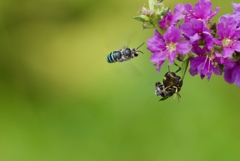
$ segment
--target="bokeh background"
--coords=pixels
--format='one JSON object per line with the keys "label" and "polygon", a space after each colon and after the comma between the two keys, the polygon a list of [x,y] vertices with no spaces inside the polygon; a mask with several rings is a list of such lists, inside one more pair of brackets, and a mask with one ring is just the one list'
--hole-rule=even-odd
{"label": "bokeh background", "polygon": [[[180,103],[172,98],[162,102],[154,94],[154,83],[161,80],[167,70],[166,63],[160,74],[155,72],[155,68],[149,60],[151,54],[146,49],[146,44],[140,49],[145,53],[129,62],[112,64],[106,62],[107,53],[125,46],[136,47],[153,35],[153,30],[142,30],[141,23],[132,19],[143,5],[149,3],[145,0],[132,1],[126,0],[117,1],[107,0],[98,1],[82,0],[0,0],[0,161],[216,161],[240,161],[240,115],[239,102],[240,90],[237,86],[227,84],[222,77],[213,76],[210,81],[202,80],[198,76],[192,77],[187,73],[181,93],[182,98]],[[222,7],[217,17],[233,11],[229,1],[220,1],[214,0],[213,5]],[[170,0],[165,2],[166,6],[174,7],[177,1]],[[181,3],[189,3],[185,0]]]}

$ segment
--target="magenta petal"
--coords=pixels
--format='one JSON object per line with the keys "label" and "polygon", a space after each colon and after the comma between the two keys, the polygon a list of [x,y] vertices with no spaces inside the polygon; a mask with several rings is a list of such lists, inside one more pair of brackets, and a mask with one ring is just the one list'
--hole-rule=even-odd
{"label": "magenta petal", "polygon": [[172,24],[176,24],[177,22],[178,21],[184,18],[186,16],[182,13],[184,13],[184,5],[182,4],[177,4],[174,9],[173,21]]}
{"label": "magenta petal", "polygon": [[178,43],[176,47],[177,47],[177,52],[181,54],[186,54],[190,52],[191,50],[191,46],[189,41],[182,41]]}
{"label": "magenta petal", "polygon": [[232,48],[236,51],[240,52],[240,41],[237,41],[232,44]]}
{"label": "magenta petal", "polygon": [[195,58],[193,56],[190,60],[190,67],[189,71],[192,76],[196,75],[197,73],[198,75],[198,69],[200,65],[201,67],[201,63],[205,61],[204,60],[205,58],[201,56],[199,56]]}
{"label": "magenta petal", "polygon": [[168,66],[169,65],[171,65],[174,61],[176,57],[176,51],[172,51],[174,52],[170,53]]}
{"label": "magenta petal", "polygon": [[232,5],[234,9],[234,12],[235,14],[240,13],[240,4],[239,4],[232,2]]}
{"label": "magenta petal", "polygon": [[239,87],[240,87],[240,78],[238,76],[234,83]]}
{"label": "magenta petal", "polygon": [[174,8],[174,13],[176,14],[180,14],[184,12],[185,8],[183,4],[177,4]]}
{"label": "magenta petal", "polygon": [[224,77],[225,81],[231,84],[234,83],[238,86],[240,87],[240,64],[237,63],[239,62],[234,62],[234,67],[226,67],[224,70]]}
{"label": "magenta petal", "polygon": [[[236,31],[235,29],[235,33],[231,36],[234,37],[236,38],[234,39],[239,39],[240,37],[240,29],[239,27]],[[240,13],[239,15],[239,24],[240,22]]]}
{"label": "magenta petal", "polygon": [[213,70],[214,74],[219,75],[221,75],[220,69],[217,65],[216,67],[213,67]]}
{"label": "magenta petal", "polygon": [[205,26],[204,22],[200,20],[192,19],[191,22],[193,26],[193,28],[197,31],[201,31],[202,32]]}
{"label": "magenta petal", "polygon": [[212,17],[216,15],[219,10],[219,8],[215,8],[217,9],[213,12],[212,11],[212,2],[211,4],[210,0],[200,0],[194,5],[193,9],[192,6],[189,4],[185,5],[185,11],[187,15],[186,20],[188,21],[194,18],[195,19],[201,20],[207,23],[208,22],[209,22]]}
{"label": "magenta petal", "polygon": [[236,77],[235,81],[234,82],[239,88],[240,86],[240,75],[239,73]]}
{"label": "magenta petal", "polygon": [[181,31],[176,27],[174,26],[172,26],[168,28],[164,36],[164,38],[167,43],[171,42],[175,43],[179,41],[180,40],[182,35],[181,36]]}
{"label": "magenta petal", "polygon": [[223,23],[219,23],[218,25],[217,23],[217,28],[218,30],[217,31],[220,38],[220,39],[224,39],[224,37],[226,34],[226,30],[224,30],[224,24]]}
{"label": "magenta petal", "polygon": [[164,29],[168,28],[170,24],[171,25],[173,22],[174,24],[173,19],[173,14],[170,12],[168,12],[164,17],[164,18],[159,21],[159,26]]}
{"label": "magenta petal", "polygon": [[167,57],[167,52],[157,52],[155,53],[151,56],[150,61],[154,63],[158,63],[160,61],[164,61]]}
{"label": "magenta petal", "polygon": [[159,62],[159,58],[160,52],[156,53],[158,52],[154,53],[150,58],[150,61],[154,63],[158,63]]}
{"label": "magenta petal", "polygon": [[220,7],[216,7],[215,11],[213,12],[209,15],[209,19],[213,18],[219,11],[220,9]]}
{"label": "magenta petal", "polygon": [[163,52],[157,52],[159,53],[155,53],[151,56],[150,61],[154,63],[154,65],[158,65],[158,68],[156,70],[159,72],[161,68],[161,67],[165,60],[167,56],[165,53],[165,56]]}
{"label": "magenta petal", "polygon": [[209,57],[202,56],[198,56],[194,58],[191,58],[190,61],[190,71],[189,69],[190,74],[194,76],[194,75],[199,74],[202,79],[206,76],[208,77],[208,80],[210,80],[213,70],[215,70],[217,69],[214,69],[213,62]]}
{"label": "magenta petal", "polygon": [[219,46],[222,46],[222,41],[219,40],[215,38],[213,38],[213,42]]}
{"label": "magenta petal", "polygon": [[230,69],[225,69],[224,72],[224,77],[225,81],[231,84],[235,81],[234,80],[232,73],[233,72],[233,68],[228,68]]}
{"label": "magenta petal", "polygon": [[189,69],[189,73],[193,76],[197,75],[198,74],[197,70],[195,70],[191,68]]}
{"label": "magenta petal", "polygon": [[194,35],[196,32],[193,28],[191,23],[189,22],[187,22],[183,24],[182,23],[181,27],[180,27],[184,34],[185,35],[189,38],[189,37]]}
{"label": "magenta petal", "polygon": [[205,54],[205,50],[200,47],[198,43],[199,42],[196,42],[192,43],[192,51],[198,55],[204,55]]}
{"label": "magenta petal", "polygon": [[198,34],[197,32],[196,34],[190,37],[190,42],[193,43],[201,39],[201,38]]}
{"label": "magenta petal", "polygon": [[147,40],[148,47],[146,48],[152,52],[158,52],[165,49],[166,47],[166,45],[163,39],[159,34],[155,34],[155,35]]}
{"label": "magenta petal", "polygon": [[231,57],[234,51],[234,49],[226,47],[224,48],[223,49],[223,53],[222,51],[223,55],[224,58]]}
{"label": "magenta petal", "polygon": [[163,65],[164,61],[161,61],[156,64],[158,64],[158,68],[155,70],[158,72],[160,72],[161,66]]}
{"label": "magenta petal", "polygon": [[238,86],[240,87],[240,66],[236,66],[238,67],[234,67],[236,68],[234,69],[232,74],[235,78],[234,83]]}

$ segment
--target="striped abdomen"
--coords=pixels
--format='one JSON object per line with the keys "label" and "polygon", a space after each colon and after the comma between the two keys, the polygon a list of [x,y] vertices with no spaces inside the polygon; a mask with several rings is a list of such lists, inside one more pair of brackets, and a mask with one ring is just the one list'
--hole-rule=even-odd
{"label": "striped abdomen", "polygon": [[107,57],[107,62],[109,63],[113,63],[119,61],[121,59],[122,55],[120,51],[114,51],[110,53]]}

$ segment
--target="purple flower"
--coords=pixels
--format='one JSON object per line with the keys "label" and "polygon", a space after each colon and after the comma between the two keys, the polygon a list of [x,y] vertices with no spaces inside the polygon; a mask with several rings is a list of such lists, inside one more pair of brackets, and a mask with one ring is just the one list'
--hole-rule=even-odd
{"label": "purple flower", "polygon": [[155,30],[154,36],[151,38],[147,40],[148,46],[148,48],[147,49],[151,51],[154,54],[152,55],[150,60],[155,63],[154,64],[154,65],[158,65],[157,72],[158,70],[159,72],[161,67],[164,62],[165,61],[160,59],[161,53],[159,52],[163,49],[165,49],[165,45],[164,40],[162,36],[162,35],[159,34],[157,30]]}
{"label": "purple flower", "polygon": [[189,71],[192,76],[197,75],[195,74],[200,74],[200,77],[203,79],[206,75],[208,78],[209,81],[210,79],[213,71],[216,75],[220,75],[223,73],[221,73],[219,65],[223,65],[226,67],[233,67],[233,63],[227,58],[223,58],[222,54],[215,52],[208,52],[204,55],[201,55],[196,57],[192,57],[190,60],[190,69]]}
{"label": "purple flower", "polygon": [[226,67],[233,67],[234,65],[234,64],[229,58],[225,58],[222,56],[223,55],[217,52],[216,52],[214,53],[216,57],[215,57],[214,61],[215,59],[215,64],[220,64],[225,66]]}
{"label": "purple flower", "polygon": [[[206,26],[204,22],[200,20],[193,19],[189,21],[183,24],[182,23],[181,29],[183,32],[185,37],[190,40],[191,43],[193,47],[192,50],[195,53],[199,55],[201,55],[205,54],[206,51],[210,52],[212,50],[213,46],[213,38],[211,34],[210,35],[210,31]],[[199,44],[200,40],[202,42],[202,46],[201,48]]]}
{"label": "purple flower", "polygon": [[168,12],[164,17],[163,19],[159,21],[159,26],[164,29],[166,29],[170,26],[172,25],[173,19],[173,14],[170,12]]}
{"label": "purple flower", "polygon": [[234,7],[234,12],[233,13],[234,17],[238,23],[238,27],[240,27],[240,4],[234,3],[232,3],[233,9]]}
{"label": "purple flower", "polygon": [[232,67],[225,67],[224,70],[224,77],[225,81],[231,84],[233,83],[240,87],[240,63],[238,62],[234,62],[234,66]]}
{"label": "purple flower", "polygon": [[171,65],[176,58],[176,55],[179,54],[187,54],[191,49],[190,43],[189,42],[185,40],[180,40],[182,39],[182,35],[180,30],[176,27],[174,26],[170,26],[172,27],[169,27],[163,37],[156,31],[155,32],[154,36],[147,41],[148,45],[148,50],[150,50],[153,54],[150,59],[154,64],[154,65],[158,65],[157,71],[160,71],[161,66],[167,58],[169,61],[168,65]]}
{"label": "purple flower", "polygon": [[219,67],[215,64],[215,55],[210,53],[209,54],[205,56],[201,56],[193,57],[190,59],[190,69],[189,71],[192,76],[197,75],[195,74],[200,74],[200,77],[203,79],[206,75],[208,78],[209,81],[213,72],[218,75],[220,75],[220,71]]}
{"label": "purple flower", "polygon": [[240,52],[240,41],[237,40],[240,38],[240,28],[237,28],[238,22],[233,17],[229,16],[224,16],[220,18],[220,22],[217,25],[217,31],[219,38],[219,39],[214,38],[214,43],[218,45],[223,47],[223,49],[222,54],[224,58],[231,57],[234,52],[236,51]]}
{"label": "purple flower", "polygon": [[233,9],[234,7],[234,12],[231,14],[226,14],[222,16],[221,15],[221,19],[225,18],[226,19],[231,18],[235,19],[235,20],[237,23],[237,27],[240,27],[240,4],[234,3],[232,3]]}
{"label": "purple flower", "polygon": [[240,4],[239,4],[232,2],[232,5],[234,9],[234,13],[232,14],[240,14]]}
{"label": "purple flower", "polygon": [[191,4],[186,4],[185,7],[186,19],[184,20],[188,21],[192,19],[196,19],[204,21],[207,25],[208,23],[212,17],[214,17],[220,9],[218,6],[214,12],[212,12],[212,2],[211,4],[210,0],[199,0],[199,2],[194,5],[194,7],[193,8]]}
{"label": "purple flower", "polygon": [[183,13],[184,11],[184,6],[183,4],[179,4],[175,6],[174,10],[174,14],[173,14],[170,12],[167,13],[163,19],[159,22],[159,26],[162,28],[166,29],[170,26],[176,25],[178,21],[184,18],[185,17]]}

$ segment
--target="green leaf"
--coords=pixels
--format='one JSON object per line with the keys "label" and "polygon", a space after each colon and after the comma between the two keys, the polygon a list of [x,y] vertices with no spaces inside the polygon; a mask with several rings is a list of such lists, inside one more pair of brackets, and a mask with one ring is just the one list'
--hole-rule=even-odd
{"label": "green leaf", "polygon": [[133,17],[136,21],[137,20],[143,22],[149,22],[150,20],[148,16],[144,15],[139,15],[141,16]]}
{"label": "green leaf", "polygon": [[181,66],[182,76],[182,80],[183,80],[189,65],[190,59],[190,57],[189,57],[185,60],[184,60]]}

